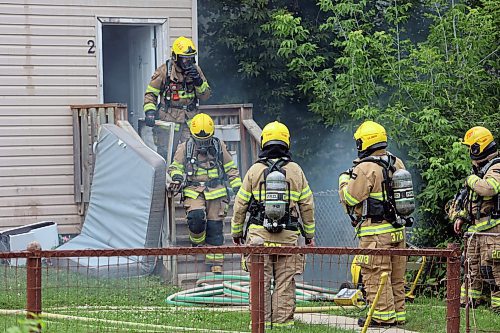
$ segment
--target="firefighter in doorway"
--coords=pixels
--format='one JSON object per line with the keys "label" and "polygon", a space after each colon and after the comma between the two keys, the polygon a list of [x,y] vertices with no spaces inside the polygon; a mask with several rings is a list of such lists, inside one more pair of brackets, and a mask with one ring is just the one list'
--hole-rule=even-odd
{"label": "firefighter in doorway", "polygon": [[[313,196],[305,176],[300,166],[291,160],[289,129],[283,124],[276,121],[266,125],[262,131],[261,144],[262,151],[257,162],[248,171],[235,200],[234,213],[231,223],[231,231],[234,244],[239,245],[246,243],[252,245],[276,246],[289,245],[297,245],[299,234],[303,234],[306,244],[313,246],[314,242],[315,229]],[[272,255],[264,257],[265,273],[264,289],[265,293],[265,317],[266,327],[290,327],[294,325],[293,317],[295,309],[295,275],[302,274],[304,267],[304,255]],[[251,214],[247,226],[244,240],[244,224],[247,211]],[[274,290],[271,297],[271,282],[274,278]],[[302,225],[298,219],[302,218]]]}
{"label": "firefighter in doorway", "polygon": [[171,59],[156,69],[145,92],[144,101],[145,124],[153,129],[155,144],[158,148],[158,153],[166,159],[167,149],[167,137],[160,127],[155,127],[155,119],[162,120],[175,123],[174,148],[175,152],[178,143],[186,141],[189,137],[189,124],[191,120],[198,113],[198,102],[209,98],[212,91],[201,69],[196,63],[196,58],[197,51],[192,41],[185,37],[179,37],[174,42],[171,51]]}
{"label": "firefighter in doorway", "polygon": [[[340,201],[349,215],[360,239],[360,248],[377,248],[386,249],[405,248],[405,220],[398,217],[389,194],[390,178],[397,170],[404,169],[404,165],[400,159],[386,151],[387,143],[387,137],[385,129],[379,124],[372,121],[365,121],[354,133],[359,157],[353,162],[354,166],[348,171],[341,174],[339,178],[339,191]],[[406,257],[402,256],[378,255],[357,256],[366,290],[368,302],[372,303],[378,290],[380,278],[383,272],[387,272],[389,276],[373,313],[369,326],[392,326],[404,324],[406,319],[405,302],[404,276],[406,268]],[[367,318],[360,318],[357,323],[363,328]]]}
{"label": "firefighter in doorway", "polygon": [[[229,206],[229,196],[226,184],[226,180],[236,194],[242,184],[238,169],[224,143],[214,136],[215,126],[211,117],[205,113],[200,113],[193,117],[190,123],[191,138],[180,144],[175,153],[174,159],[168,170],[172,181],[169,186],[170,190],[174,192],[182,191],[184,205],[189,231],[189,238],[193,246],[202,246],[206,244],[214,246],[219,246],[224,244],[223,221],[227,214]],[[206,254],[206,262],[213,273],[222,273],[223,254]]]}
{"label": "firefighter in doorway", "polygon": [[[468,147],[470,157],[472,161],[472,174],[467,177],[464,187],[454,199],[448,213],[450,218],[454,223],[454,231],[458,234],[465,223],[472,224],[466,231],[473,234],[468,239],[466,258],[468,263],[470,279],[467,296],[464,284],[461,290],[461,303],[465,305],[467,298],[474,307],[478,304],[482,296],[482,287],[489,283],[491,294],[491,306],[495,312],[500,313],[500,200],[499,196],[500,188],[500,159],[497,145],[491,132],[485,127],[478,126],[467,130],[462,143]],[[474,236],[475,232],[489,234]]]}

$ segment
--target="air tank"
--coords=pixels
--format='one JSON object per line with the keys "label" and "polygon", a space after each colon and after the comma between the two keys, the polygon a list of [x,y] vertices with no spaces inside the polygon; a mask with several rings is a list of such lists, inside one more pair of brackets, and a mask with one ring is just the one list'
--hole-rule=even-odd
{"label": "air tank", "polygon": [[286,179],[284,174],[278,171],[273,171],[267,176],[265,184],[266,190],[265,200],[264,204],[265,212],[266,217],[273,221],[277,221],[281,219],[285,216],[286,212],[287,200],[286,196],[287,192],[287,184]]}
{"label": "air tank", "polygon": [[402,169],[397,169],[394,173],[392,177],[392,186],[394,194],[395,208],[398,214],[402,216],[408,216],[415,211],[415,200],[414,195],[412,178],[410,173],[406,170]]}

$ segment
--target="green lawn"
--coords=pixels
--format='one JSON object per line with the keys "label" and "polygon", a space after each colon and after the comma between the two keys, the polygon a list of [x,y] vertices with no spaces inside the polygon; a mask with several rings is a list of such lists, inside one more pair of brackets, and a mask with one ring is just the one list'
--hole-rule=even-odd
{"label": "green lawn", "polygon": [[[100,332],[186,332],[182,328],[199,328],[249,332],[250,315],[247,310],[243,312],[228,312],[205,310],[179,310],[165,304],[165,300],[167,296],[180,290],[176,287],[162,283],[158,277],[153,276],[141,278],[115,279],[97,278],[45,268],[42,274],[42,307],[44,313],[78,317],[81,319],[61,318],[43,318],[47,325],[45,332],[69,332],[73,333]],[[24,309],[26,300],[26,273],[24,269],[4,266],[0,268],[0,309]],[[349,331],[318,325],[309,325],[297,323],[297,332],[323,333],[344,333]],[[22,319],[24,316],[0,315],[0,331],[5,331],[16,324],[16,319]],[[288,332],[286,329],[274,329],[273,332]],[[80,318],[94,318],[98,320],[85,321]]]}
{"label": "green lawn", "polygon": [[[404,329],[421,333],[437,333],[446,332],[446,302],[440,299],[424,297],[420,297],[415,299],[414,303],[407,303],[407,322]],[[483,306],[473,311],[471,309],[470,328],[476,327],[484,332],[498,332],[500,327],[500,315],[493,313],[488,309]],[[365,315],[367,311],[349,310],[336,310],[328,313],[342,315],[356,318]],[[461,332],[465,332],[465,310],[461,308]]]}
{"label": "green lawn", "polygon": [[[191,328],[218,329],[232,331],[249,332],[250,317],[247,310],[241,312],[176,309],[165,304],[165,297],[179,290],[178,288],[163,283],[155,276],[140,278],[118,279],[96,278],[50,269],[43,269],[43,283],[42,306],[45,313],[96,319],[87,321],[79,319],[57,318],[44,318],[48,326],[46,332],[69,332],[73,333],[94,332],[183,332],[182,327]],[[408,304],[407,323],[404,328],[408,330],[424,333],[434,333],[445,332],[446,318],[445,302],[437,298],[421,297]],[[0,309],[24,309],[26,300],[26,275],[25,270],[2,266],[0,270]],[[477,327],[484,331],[497,331],[500,326],[500,317],[483,307],[476,310],[471,318],[471,327]],[[344,333],[353,331],[318,325],[309,325],[298,322],[296,326],[295,332],[326,333]],[[16,319],[23,316],[0,315],[0,331],[6,331],[8,327],[16,325]],[[356,318],[363,315],[367,311],[347,310],[339,309],[328,313]],[[462,332],[465,332],[465,311],[462,309]],[[288,329],[274,329],[273,332],[288,332]]]}

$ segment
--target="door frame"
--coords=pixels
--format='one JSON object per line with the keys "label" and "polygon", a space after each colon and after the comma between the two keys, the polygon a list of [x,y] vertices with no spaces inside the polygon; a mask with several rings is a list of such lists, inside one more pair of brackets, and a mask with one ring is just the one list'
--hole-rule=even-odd
{"label": "door frame", "polygon": [[[156,53],[157,65],[166,62],[167,58],[167,52],[165,52],[168,43],[169,19],[167,18],[141,18],[119,17],[106,17],[96,16],[96,44],[98,52],[97,51],[98,82],[99,85],[98,90],[98,95],[99,103],[104,103],[104,98],[103,83],[104,79],[103,74],[103,60],[102,29],[103,25],[129,25],[147,26],[149,25],[154,27],[156,32]],[[153,74],[154,69],[152,71]]]}

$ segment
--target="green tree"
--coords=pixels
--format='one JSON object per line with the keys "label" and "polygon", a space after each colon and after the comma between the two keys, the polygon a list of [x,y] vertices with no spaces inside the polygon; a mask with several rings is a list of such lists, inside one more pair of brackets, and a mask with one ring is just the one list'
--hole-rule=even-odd
{"label": "green tree", "polygon": [[286,123],[292,134],[292,145],[294,157],[305,169],[314,189],[325,189],[322,179],[329,170],[319,166],[317,161],[331,160],[332,151],[326,150],[322,141],[326,135],[332,135],[332,128],[323,124],[321,117],[308,111],[308,97],[295,88],[301,82],[295,74],[287,69],[288,60],[276,54],[281,44],[271,31],[264,30],[263,26],[271,21],[274,13],[284,10],[302,18],[309,30],[314,31],[315,41],[326,50],[329,44],[326,32],[318,31],[318,22],[322,20],[324,15],[316,5],[316,0],[295,1],[283,0],[274,1],[264,0],[208,0],[198,2],[200,46],[200,63],[214,91],[209,103],[254,103],[254,117],[261,126],[272,120],[277,119]]}
{"label": "green tree", "polygon": [[[331,52],[320,52],[322,43],[312,38],[312,32],[299,16],[284,10],[273,14],[273,20],[263,27],[281,41],[278,54],[287,60],[288,72],[300,79],[297,88],[306,96],[310,96],[309,109],[323,118],[327,124],[346,123],[350,120],[373,119],[384,124],[395,142],[406,151],[412,167],[421,178],[421,187],[418,191],[421,223],[417,233],[421,243],[446,241],[450,230],[443,211],[446,201],[452,197],[470,168],[467,152],[458,142],[468,128],[477,125],[483,125],[491,129],[496,135],[500,124],[499,109],[499,60],[498,56],[499,2],[484,0],[473,6],[455,1],[430,1],[418,6],[411,1],[384,1],[385,5],[377,7],[380,2],[345,0],[340,1],[320,0],[317,5],[327,17],[318,27],[330,41]],[[408,18],[417,10],[432,21],[427,37],[422,42],[414,42],[406,36]]]}

